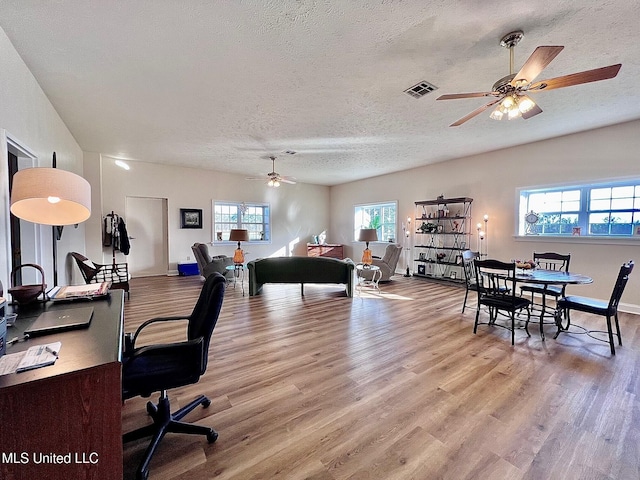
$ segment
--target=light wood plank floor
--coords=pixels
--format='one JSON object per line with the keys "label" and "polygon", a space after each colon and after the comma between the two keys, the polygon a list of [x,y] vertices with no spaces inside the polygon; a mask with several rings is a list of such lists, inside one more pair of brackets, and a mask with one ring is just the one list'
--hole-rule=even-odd
{"label": "light wood plank floor", "polygon": [[[214,427],[221,435],[214,445],[197,436],[168,434],[151,464],[151,479],[307,479],[328,480],[359,479],[640,479],[640,335],[637,315],[620,314],[624,346],[611,358],[608,345],[582,335],[563,335],[555,341],[551,325],[544,343],[533,325],[528,339],[523,329],[516,332],[516,347],[510,346],[510,331],[481,325],[477,335],[472,334],[476,298],[472,298],[464,315],[460,313],[464,289],[397,275],[379,294],[365,292],[362,297],[346,298],[340,286],[307,285],[302,298],[299,285],[266,285],[260,297],[243,296],[240,287],[229,286],[211,344],[208,370],[198,384],[169,392],[174,409],[204,392],[213,401],[208,409],[198,408],[185,419]],[[200,277],[155,277],[134,279],[125,309],[126,332],[152,316],[190,313],[202,285]],[[130,399],[123,406],[123,427],[126,432],[149,421],[144,408],[146,399]],[[143,440],[125,445],[125,478],[131,478],[147,442]],[[183,328],[158,327],[145,341],[169,341],[182,337]],[[603,318],[575,314],[574,323],[604,326]],[[570,292],[579,294],[579,287],[569,287]]]}

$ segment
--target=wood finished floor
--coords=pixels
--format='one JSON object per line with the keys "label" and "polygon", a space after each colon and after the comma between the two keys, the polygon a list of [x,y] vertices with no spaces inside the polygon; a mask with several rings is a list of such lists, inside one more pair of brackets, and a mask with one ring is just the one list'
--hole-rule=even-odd
{"label": "wood finished floor", "polygon": [[[169,391],[174,409],[204,392],[212,401],[209,409],[198,408],[184,419],[214,427],[220,436],[214,445],[199,436],[167,434],[151,464],[150,479],[307,479],[326,480],[359,479],[640,479],[640,335],[637,316],[622,313],[620,318],[624,346],[611,358],[608,345],[582,335],[552,338],[553,329],[549,325],[547,342],[542,342],[534,326],[528,339],[523,329],[516,332],[516,347],[510,346],[510,331],[481,325],[476,336],[472,332],[476,299],[472,300],[464,315],[460,313],[464,289],[397,275],[379,294],[365,292],[362,297],[347,298],[339,286],[308,285],[302,298],[299,285],[266,285],[260,297],[243,296],[239,286],[229,285],[211,344],[208,370],[198,384]],[[197,277],[153,277],[132,280],[130,300],[125,305],[125,331],[133,331],[141,322],[154,316],[190,313],[203,282]],[[128,399],[123,408],[123,430],[127,431],[149,422],[144,406],[146,399]],[[131,478],[148,441],[144,440],[124,445],[125,478]],[[182,326],[159,327],[143,340],[154,342],[182,338]],[[603,328],[602,318],[575,314],[573,322]],[[580,287],[568,291],[578,294]]]}

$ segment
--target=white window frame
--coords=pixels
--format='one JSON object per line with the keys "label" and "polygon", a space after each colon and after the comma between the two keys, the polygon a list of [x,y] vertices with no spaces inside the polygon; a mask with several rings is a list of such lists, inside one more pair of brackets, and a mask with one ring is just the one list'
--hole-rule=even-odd
{"label": "white window frame", "polygon": [[[571,184],[540,187],[529,187],[517,189],[517,199],[518,211],[515,228],[515,238],[526,239],[533,238],[549,240],[557,239],[563,241],[570,239],[577,241],[600,241],[604,243],[620,241],[640,241],[640,177],[620,180],[602,181],[579,184]],[[575,224],[567,225],[564,232],[544,233],[539,226],[535,234],[526,234],[526,223],[523,217],[532,210],[540,216],[539,225],[545,221],[545,215],[564,215],[570,221],[571,217],[577,217]],[[555,195],[559,192],[577,191],[581,192],[579,202],[571,201],[565,202],[568,208],[561,207],[553,211],[542,209],[531,208],[529,202],[530,197],[534,194],[548,194]],[[591,223],[589,219],[599,215],[616,218],[628,217],[629,221],[617,225],[629,225],[627,232],[609,233],[592,233],[592,227],[601,223]],[[612,189],[608,208],[592,209],[596,199],[591,199],[591,194],[600,189]],[[622,197],[616,197],[616,193],[621,193],[626,190],[633,189],[630,196]],[[610,232],[615,222],[606,222]],[[622,208],[624,203],[632,203]],[[544,225],[555,225],[548,223]]]}
{"label": "white window frame", "polygon": [[353,241],[358,241],[359,230],[362,228],[369,228],[369,218],[362,218],[361,214],[362,210],[380,208],[393,208],[395,217],[393,222],[382,223],[378,229],[378,243],[388,243],[390,238],[397,243],[398,241],[398,201],[385,201],[383,202],[374,202],[354,205],[353,215],[354,221],[354,232]]}
{"label": "white window frame", "polygon": [[[235,208],[236,212],[231,214],[236,216],[236,221],[222,222],[225,227],[241,229],[247,229],[249,232],[250,242],[256,244],[270,244],[272,236],[271,225],[271,208],[269,203],[257,202],[239,202],[219,200],[212,200],[212,243],[215,245],[224,245],[237,243],[228,240],[229,228],[219,228],[218,226],[221,222],[216,220],[217,207],[226,207]],[[262,213],[264,220],[260,223],[247,222],[243,221],[246,215],[250,214],[251,209],[263,209]],[[218,239],[217,232],[223,232],[222,240]]]}

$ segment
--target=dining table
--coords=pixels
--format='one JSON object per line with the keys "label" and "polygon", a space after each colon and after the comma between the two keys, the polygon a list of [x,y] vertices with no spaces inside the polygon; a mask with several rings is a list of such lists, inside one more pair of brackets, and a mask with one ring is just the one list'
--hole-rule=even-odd
{"label": "dining table", "polygon": [[[538,268],[526,269],[516,268],[515,281],[519,283],[528,283],[542,285],[542,291],[540,319],[540,333],[543,341],[545,339],[543,327],[544,318],[547,313],[546,296],[547,288],[551,285],[556,285],[560,286],[567,285],[576,285],[589,284],[593,282],[592,278],[586,275],[577,273],[554,270],[547,270]],[[558,331],[562,330],[562,326],[554,308],[552,312],[548,315],[553,317]]]}

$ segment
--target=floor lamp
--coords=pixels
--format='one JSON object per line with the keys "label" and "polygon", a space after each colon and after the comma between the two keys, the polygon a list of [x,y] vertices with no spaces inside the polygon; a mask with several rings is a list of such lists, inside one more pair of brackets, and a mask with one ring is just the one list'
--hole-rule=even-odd
{"label": "floor lamp", "polygon": [[57,240],[60,234],[59,227],[81,223],[88,219],[91,213],[91,188],[89,183],[79,175],[55,168],[55,151],[54,154],[54,168],[37,167],[20,170],[13,176],[11,196],[11,211],[16,217],[36,224],[51,225],[53,229],[53,262],[54,286],[57,286]]}

